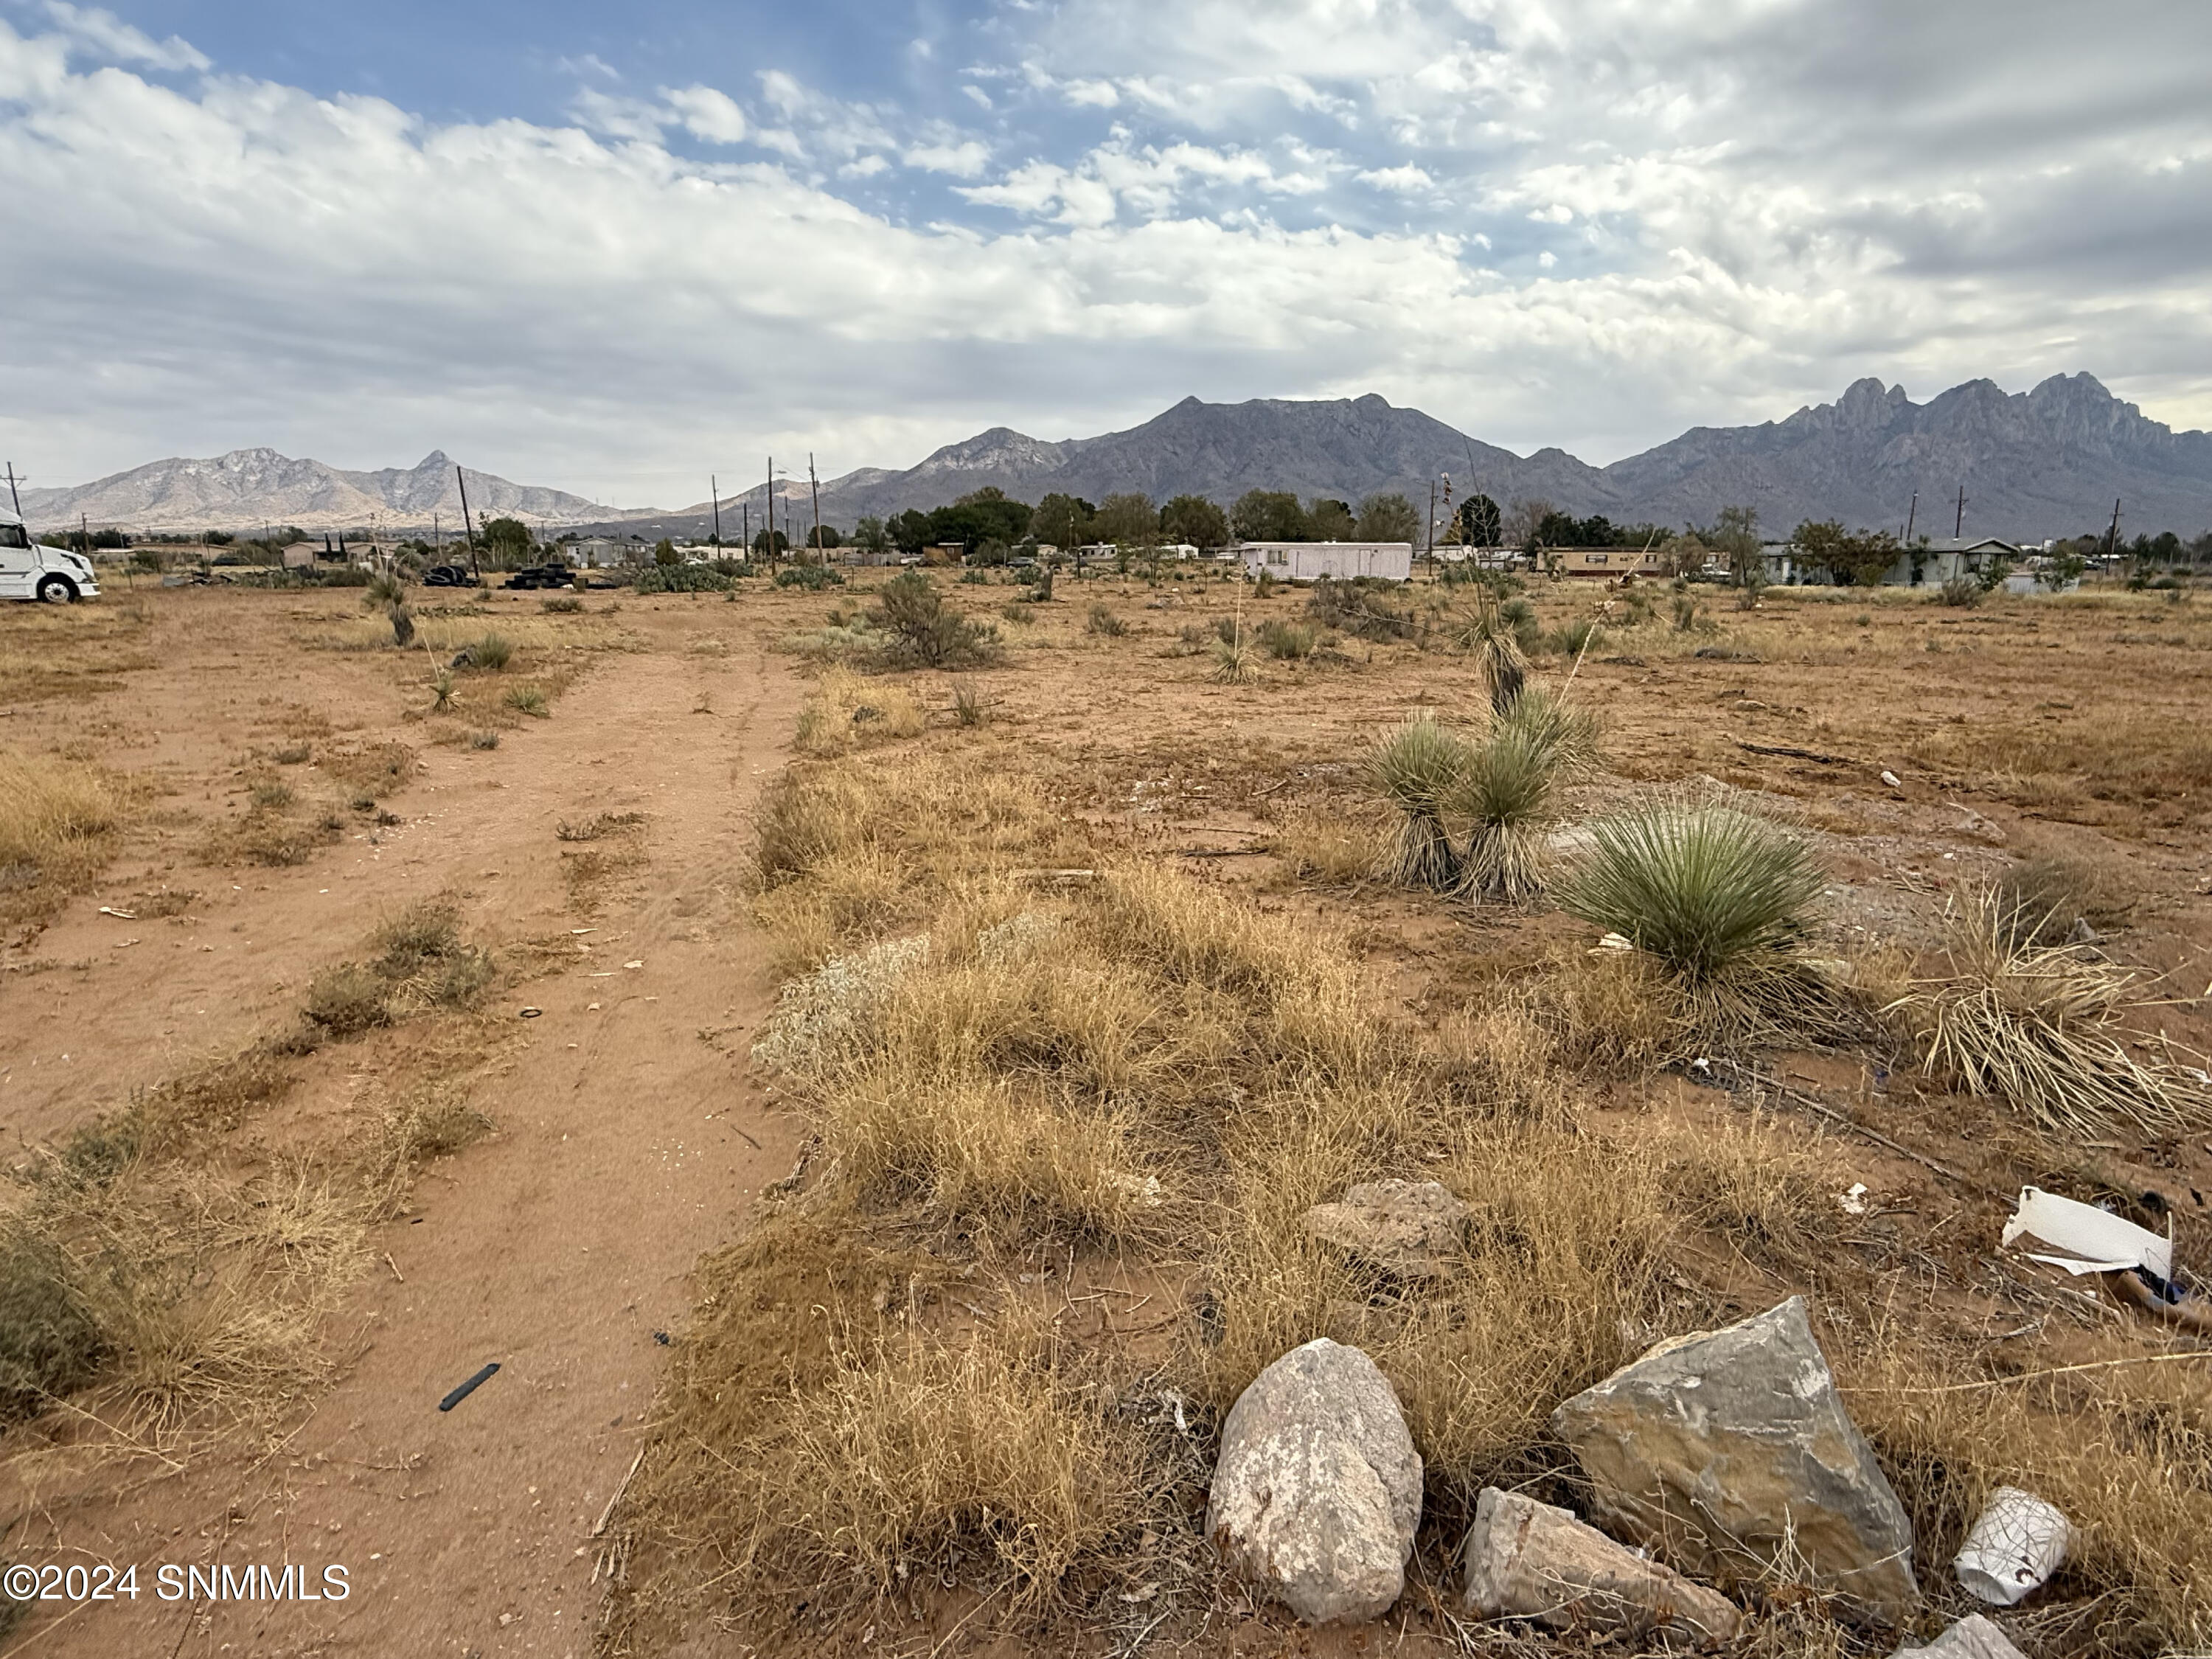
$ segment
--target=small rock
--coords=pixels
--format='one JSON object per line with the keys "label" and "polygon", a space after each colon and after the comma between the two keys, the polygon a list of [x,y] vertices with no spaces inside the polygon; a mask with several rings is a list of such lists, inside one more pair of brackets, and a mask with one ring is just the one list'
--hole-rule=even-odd
{"label": "small rock", "polygon": [[1240,1395],[1224,1421],[1206,1516],[1206,1530],[1239,1574],[1278,1597],[1308,1624],[1376,1619],[1398,1599],[1421,1513],[1423,1469],[1391,1385],[1365,1353],[1322,1337],[1291,1351],[1267,1367]]}
{"label": "small rock", "polygon": [[1551,1628],[1646,1635],[1661,1631],[1700,1641],[1727,1642],[1737,1633],[1741,1614],[1727,1598],[1619,1545],[1565,1510],[1492,1487],[1483,1490],[1463,1553],[1466,1606],[1486,1617],[1522,1617]]}
{"label": "small rock", "polygon": [[1900,1646],[1891,1657],[1893,1659],[2026,1659],[2020,1650],[1990,1620],[1975,1613],[1951,1626],[1932,1643],[1923,1647]]}
{"label": "small rock", "polygon": [[1593,1518],[1700,1576],[1727,1584],[1800,1570],[1817,1585],[1840,1593],[1876,1616],[1893,1619],[1917,1598],[1910,1520],[1838,1398],[1831,1370],[1810,1331],[1803,1300],[1796,1297],[1723,1330],[1672,1340],[1555,1410],[1551,1423],[1593,1481]]}
{"label": "small rock", "polygon": [[1461,1267],[1468,1207],[1439,1182],[1391,1179],[1352,1186],[1341,1202],[1316,1206],[1306,1212],[1303,1224],[1309,1236],[1345,1249],[1376,1267],[1405,1278],[1430,1279],[1446,1276]]}

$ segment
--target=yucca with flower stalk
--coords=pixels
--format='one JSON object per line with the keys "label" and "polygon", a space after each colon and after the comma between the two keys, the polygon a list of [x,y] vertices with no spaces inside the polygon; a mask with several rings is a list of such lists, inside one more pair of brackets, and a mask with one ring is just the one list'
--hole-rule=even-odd
{"label": "yucca with flower stalk", "polygon": [[1562,787],[1592,765],[1595,753],[1594,719],[1539,687],[1523,686],[1502,713],[1494,715],[1486,740],[1468,750],[1463,772],[1446,802],[1449,812],[1471,821],[1466,853],[1460,859],[1455,890],[1463,896],[1519,902],[1533,899],[1544,888],[1549,833],[1557,822]]}

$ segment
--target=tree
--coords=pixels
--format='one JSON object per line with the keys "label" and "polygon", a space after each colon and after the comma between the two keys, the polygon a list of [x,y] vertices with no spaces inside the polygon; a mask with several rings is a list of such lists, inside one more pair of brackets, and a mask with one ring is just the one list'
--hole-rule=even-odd
{"label": "tree", "polygon": [[1054,491],[1039,501],[1031,514],[1030,526],[1038,538],[1070,551],[1094,539],[1095,507],[1084,499]]}
{"label": "tree", "polygon": [[780,529],[771,532],[764,529],[756,532],[750,551],[754,556],[763,559],[780,557],[787,552],[790,545],[787,534]]}
{"label": "tree", "polygon": [[1334,498],[1316,497],[1307,510],[1309,539],[1321,541],[1338,541],[1352,539],[1356,531],[1356,522],[1349,503]]}
{"label": "tree", "polygon": [[806,545],[818,550],[836,548],[842,545],[840,532],[832,526],[824,524],[817,527],[810,526],[806,532]]}
{"label": "tree", "polygon": [[1504,517],[1502,526],[1504,544],[1518,547],[1533,553],[1539,547],[1538,528],[1556,509],[1548,500],[1540,497],[1516,499],[1511,502]]}
{"label": "tree", "polygon": [[1230,511],[1230,521],[1236,537],[1245,541],[1302,541],[1312,539],[1305,512],[1294,495],[1285,492],[1272,492],[1255,489],[1239,498]]}
{"label": "tree", "polygon": [[1109,541],[1122,548],[1154,546],[1158,544],[1160,519],[1148,495],[1136,491],[1109,495],[1099,505],[1095,521],[1095,531],[1101,541]]}
{"label": "tree", "polygon": [[1385,493],[1370,495],[1361,502],[1354,531],[1357,538],[1364,541],[1419,543],[1421,516],[1403,494]]}
{"label": "tree", "polygon": [[1743,589],[1743,603],[1747,607],[1755,601],[1758,591],[1765,586],[1765,573],[1755,508],[1747,505],[1723,507],[1712,527],[1691,533],[1726,560],[1731,584]]}
{"label": "tree", "polygon": [[1826,568],[1838,586],[1875,586],[1907,550],[1894,534],[1887,531],[1847,532],[1838,520],[1802,521],[1792,535],[1792,544],[1808,563]]}
{"label": "tree", "polygon": [[681,557],[672,540],[665,538],[658,541],[653,550],[653,562],[656,567],[665,568],[676,566],[681,562]]}
{"label": "tree", "polygon": [[510,564],[527,560],[534,540],[527,526],[520,520],[509,516],[502,516],[483,522],[480,532],[487,551],[496,563]]}
{"label": "tree", "polygon": [[1486,494],[1478,493],[1465,499],[1457,509],[1454,522],[1457,539],[1462,544],[1476,547],[1494,547],[1501,544],[1503,534],[1501,511],[1497,502]]}
{"label": "tree", "polygon": [[886,532],[893,545],[904,554],[919,554],[929,544],[931,538],[931,516],[915,509],[907,509],[894,516],[886,525]]}
{"label": "tree", "polygon": [[854,531],[853,544],[858,550],[872,554],[880,554],[891,544],[884,523],[879,517],[866,515],[858,519]]}
{"label": "tree", "polygon": [[928,514],[926,544],[960,544],[964,554],[988,541],[1017,542],[1027,532],[1033,510],[1026,504],[1009,498],[996,487],[985,487],[959,497],[954,503]]}
{"label": "tree", "polygon": [[945,606],[942,597],[928,577],[918,570],[908,570],[879,589],[878,603],[870,611],[871,621],[890,638],[892,656],[926,666],[939,668],[961,665],[986,659],[994,651],[995,632]]}
{"label": "tree", "polygon": [[1161,511],[1160,522],[1163,532],[1170,541],[1195,546],[1202,551],[1210,551],[1227,544],[1230,536],[1229,519],[1216,504],[1199,495],[1185,495],[1174,497]]}

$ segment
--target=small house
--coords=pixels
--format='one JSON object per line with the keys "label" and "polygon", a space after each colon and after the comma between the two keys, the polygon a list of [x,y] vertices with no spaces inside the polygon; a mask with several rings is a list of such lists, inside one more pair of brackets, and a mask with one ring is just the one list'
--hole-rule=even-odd
{"label": "small house", "polygon": [[1940,586],[1960,576],[1979,577],[1992,564],[2017,565],[2023,556],[2020,546],[1995,538],[1933,539],[1907,550],[1880,580],[1882,586]]}
{"label": "small house", "polygon": [[1565,576],[1609,579],[1662,574],[1659,550],[1656,544],[1650,547],[1565,548],[1546,550],[1547,560],[1557,558],[1559,570]]}
{"label": "small house", "polygon": [[1297,582],[1372,578],[1395,581],[1410,580],[1413,550],[1411,543],[1337,542],[1246,542],[1238,550],[1248,574],[1255,577],[1264,574],[1280,580]]}

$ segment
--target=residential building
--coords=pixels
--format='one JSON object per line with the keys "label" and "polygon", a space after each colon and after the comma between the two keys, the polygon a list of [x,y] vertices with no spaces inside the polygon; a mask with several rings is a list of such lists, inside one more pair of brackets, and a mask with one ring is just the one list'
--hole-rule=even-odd
{"label": "residential building", "polygon": [[1395,581],[1410,580],[1413,550],[1411,543],[1328,542],[1246,542],[1237,550],[1249,575],[1270,574],[1278,580],[1297,582],[1370,577]]}
{"label": "residential building", "polygon": [[1612,579],[1662,574],[1662,563],[1656,545],[1649,547],[1563,548],[1545,550],[1542,557],[1547,564],[1555,558],[1561,574],[1568,576]]}

